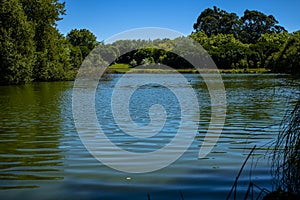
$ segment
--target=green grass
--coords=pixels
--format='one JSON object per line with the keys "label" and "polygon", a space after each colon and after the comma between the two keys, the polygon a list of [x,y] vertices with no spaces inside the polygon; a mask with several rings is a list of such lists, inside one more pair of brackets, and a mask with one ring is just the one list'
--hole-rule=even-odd
{"label": "green grass", "polygon": [[126,69],[130,68],[130,65],[126,64],[114,64],[110,66],[109,65],[109,69]]}
{"label": "green grass", "polygon": [[249,74],[260,73],[266,73],[270,72],[270,70],[265,68],[249,68],[247,69],[220,69],[219,72],[222,73],[229,73],[233,74],[242,73],[248,74],[251,73]]}
{"label": "green grass", "polygon": [[[130,73],[174,73],[174,71],[170,70],[158,69],[148,68],[150,69],[144,68],[146,69],[140,69],[130,68],[131,66],[127,64],[115,64],[108,67],[108,73],[119,73],[121,74],[129,72]],[[267,73],[271,71],[269,69],[261,68],[249,68],[247,69],[218,69],[219,73],[239,74],[243,73],[246,74],[254,74]],[[180,73],[197,73],[199,72],[195,69],[178,69],[176,70]],[[200,71],[203,73],[210,73],[215,72],[215,70],[209,69],[204,69]]]}
{"label": "green grass", "polygon": [[120,74],[120,73],[122,74],[127,73],[130,69],[130,65],[126,64],[114,64],[108,67],[108,73],[112,73],[110,74],[116,73]]}

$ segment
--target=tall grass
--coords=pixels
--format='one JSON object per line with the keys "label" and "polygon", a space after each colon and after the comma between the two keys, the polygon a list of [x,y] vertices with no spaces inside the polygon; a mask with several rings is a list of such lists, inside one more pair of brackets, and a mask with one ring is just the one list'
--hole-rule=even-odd
{"label": "tall grass", "polygon": [[299,98],[294,108],[287,113],[282,122],[281,129],[276,141],[272,159],[272,174],[274,178],[274,182],[276,189],[282,191],[299,196],[300,196],[300,98]]}

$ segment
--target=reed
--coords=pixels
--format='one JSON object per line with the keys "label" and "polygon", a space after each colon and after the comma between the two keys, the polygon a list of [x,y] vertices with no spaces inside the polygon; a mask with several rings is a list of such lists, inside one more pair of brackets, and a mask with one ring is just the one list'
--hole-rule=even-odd
{"label": "reed", "polygon": [[281,127],[279,134],[275,143],[275,147],[273,151],[272,162],[272,174],[274,178],[274,185],[277,191],[281,191],[286,192],[293,195],[300,196],[300,98],[299,98],[294,108],[287,113],[282,122]]}

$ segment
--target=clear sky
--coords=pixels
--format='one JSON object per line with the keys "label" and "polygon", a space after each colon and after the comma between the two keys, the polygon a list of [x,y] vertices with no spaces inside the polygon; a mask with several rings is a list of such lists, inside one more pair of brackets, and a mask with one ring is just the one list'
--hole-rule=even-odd
{"label": "clear sky", "polygon": [[115,34],[131,29],[145,27],[159,27],[171,29],[178,31],[184,34],[190,34],[193,30],[193,25],[199,15],[204,9],[213,7],[214,5],[228,12],[235,12],[239,17],[243,15],[245,9],[261,11],[267,15],[272,14],[278,20],[280,25],[284,26],[290,33],[300,29],[300,0],[66,0],[66,5],[67,15],[62,17],[65,18],[57,24],[59,29],[64,35],[72,29],[79,29],[84,28],[88,29],[97,36],[98,41],[102,41]]}

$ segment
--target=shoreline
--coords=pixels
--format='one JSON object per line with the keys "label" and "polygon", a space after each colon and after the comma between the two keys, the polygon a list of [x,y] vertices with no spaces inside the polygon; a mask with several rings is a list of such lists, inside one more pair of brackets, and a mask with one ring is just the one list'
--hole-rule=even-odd
{"label": "shoreline", "polygon": [[[109,67],[108,66],[107,73],[110,74],[115,74],[136,73],[151,73],[155,74],[160,73],[173,73],[180,72],[178,73],[189,74],[187,73],[194,74],[199,73],[199,71],[195,69],[178,69],[170,70],[154,68],[135,68],[131,68],[127,65],[123,64],[116,64],[118,65],[113,65]],[[271,70],[264,68],[250,68],[246,69],[216,69],[218,70],[210,69],[201,69],[200,72],[203,73],[215,73],[217,72],[223,74],[255,74],[272,73]]]}

